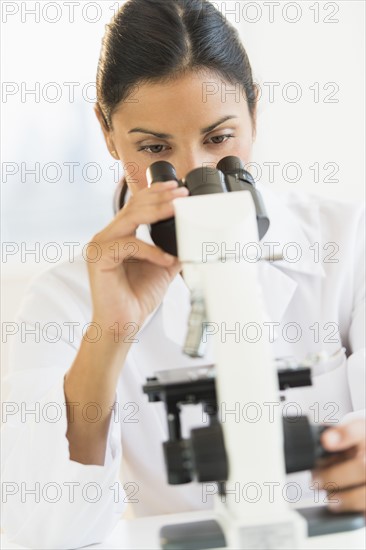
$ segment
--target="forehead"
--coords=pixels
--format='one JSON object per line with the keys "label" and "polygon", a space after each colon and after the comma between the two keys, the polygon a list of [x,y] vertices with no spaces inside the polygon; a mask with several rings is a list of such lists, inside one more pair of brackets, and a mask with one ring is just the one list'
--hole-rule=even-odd
{"label": "forehead", "polygon": [[168,82],[157,82],[140,84],[133,89],[130,97],[119,105],[112,117],[114,129],[129,129],[137,125],[165,130],[169,129],[170,133],[174,133],[174,128],[191,127],[204,127],[209,125],[215,120],[227,114],[233,114],[245,121],[250,117],[244,90],[240,84],[233,85],[213,73],[189,73]]}

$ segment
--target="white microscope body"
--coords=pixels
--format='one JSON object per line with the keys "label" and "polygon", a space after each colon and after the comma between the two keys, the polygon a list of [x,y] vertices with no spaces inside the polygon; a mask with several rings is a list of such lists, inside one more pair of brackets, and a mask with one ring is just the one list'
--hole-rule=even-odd
{"label": "white microscope body", "polygon": [[[226,486],[236,490],[226,495],[224,503],[221,495],[215,495],[215,518],[223,530],[228,548],[253,549],[299,549],[324,546],[307,546],[307,522],[284,498],[281,491],[269,491],[269,484],[283,489],[286,482],[282,419],[280,407],[273,407],[274,415],[270,422],[267,404],[279,402],[278,378],[268,342],[261,338],[255,343],[242,339],[237,343],[233,337],[223,338],[219,330],[214,336],[213,349],[215,357],[217,401],[219,405],[225,404],[226,410],[234,410],[236,402],[242,405],[255,402],[262,412],[257,422],[249,422],[243,418],[238,423],[236,415],[227,414],[222,426],[228,462],[228,478]],[[241,327],[248,323],[254,323],[262,327],[265,320],[265,307],[258,278],[258,263],[241,252],[251,249],[248,243],[258,243],[258,231],[254,204],[250,192],[237,191],[233,192],[208,194],[175,199],[174,204],[179,259],[182,263],[184,279],[191,292],[192,300],[204,302],[207,321],[231,329],[239,322]],[[241,498],[243,489],[250,483],[261,489],[256,502],[249,502],[247,498]]]}

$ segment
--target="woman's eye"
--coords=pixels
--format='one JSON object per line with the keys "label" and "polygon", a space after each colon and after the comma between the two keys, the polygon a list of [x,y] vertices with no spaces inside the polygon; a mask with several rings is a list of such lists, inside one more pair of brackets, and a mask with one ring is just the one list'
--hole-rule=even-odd
{"label": "woman's eye", "polygon": [[150,145],[148,146],[143,146],[138,149],[138,151],[145,151],[149,153],[156,154],[158,154],[162,152],[164,147],[164,145]]}
{"label": "woman's eye", "polygon": [[[137,151],[143,151],[155,155],[165,152],[170,147],[160,144],[152,145],[141,146]],[[215,136],[209,139],[206,143],[219,145],[224,143],[235,136],[231,134],[226,134],[228,135],[223,135]]]}
{"label": "woman's eye", "polygon": [[231,135],[225,135],[215,136],[209,139],[211,140],[208,141],[212,141],[215,144],[220,144],[224,143],[229,140],[229,139],[234,137],[234,136],[230,134]]}

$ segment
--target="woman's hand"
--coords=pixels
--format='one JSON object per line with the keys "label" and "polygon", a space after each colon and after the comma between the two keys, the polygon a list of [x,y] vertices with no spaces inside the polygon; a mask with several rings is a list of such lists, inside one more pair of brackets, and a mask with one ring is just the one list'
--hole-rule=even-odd
{"label": "woman's hand", "polygon": [[177,258],[166,254],[158,247],[144,242],[136,238],[136,229],[141,224],[150,224],[174,216],[173,199],[189,195],[186,187],[179,187],[175,181],[161,183],[155,183],[150,188],[146,187],[133,195],[123,209],[119,211],[110,224],[94,236],[87,248],[88,268],[93,305],[93,321],[98,323],[103,330],[124,333],[123,326],[127,323],[135,323],[139,329],[148,315],[159,305],[172,280],[182,268]]}
{"label": "woman's hand", "polygon": [[345,451],[345,459],[341,462],[331,462],[331,464],[324,467],[313,470],[313,475],[314,481],[319,483],[319,489],[329,490],[330,498],[329,508],[334,512],[357,511],[366,513],[366,419],[357,419],[343,425],[326,430],[322,435],[321,440],[322,444],[327,451]]}
{"label": "woman's hand", "polygon": [[[177,182],[155,183],[151,188],[145,188],[137,192],[111,222],[88,243],[86,255],[93,307],[92,321],[97,324],[100,337],[95,341],[95,328],[90,326],[90,339],[84,337],[75,360],[65,376],[64,387],[66,402],[83,405],[71,414],[68,406],[68,427],[66,435],[68,439],[71,460],[84,464],[104,465],[108,433],[119,375],[132,341],[130,336],[135,336],[147,316],[159,305],[170,283],[180,270],[182,266],[176,257],[167,255],[160,248],[136,239],[136,229],[141,224],[149,224],[174,216],[173,198],[186,196],[189,192],[185,187],[179,188]],[[101,414],[97,421],[88,422],[84,415],[84,406],[88,403],[97,403]]]}

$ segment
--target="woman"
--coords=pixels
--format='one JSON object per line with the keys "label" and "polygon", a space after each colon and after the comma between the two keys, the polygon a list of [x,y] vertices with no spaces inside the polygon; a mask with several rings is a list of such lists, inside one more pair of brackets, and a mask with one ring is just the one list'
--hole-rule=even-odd
{"label": "woman", "polygon": [[[189,307],[189,292],[180,274],[182,265],[153,244],[145,226],[174,215],[172,200],[188,194],[173,181],[147,187],[146,168],[158,159],[172,162],[180,179],[194,168],[234,154],[249,163],[256,129],[256,91],[249,62],[236,32],[209,2],[197,0],[128,0],[106,29],[97,74],[98,101],[95,109],[109,152],[124,165],[125,179],[119,210],[111,222],[91,239],[85,258],[51,269],[34,282],[18,318],[30,327],[51,321],[63,327],[62,338],[53,342],[48,337],[14,346],[12,373],[13,401],[39,407],[41,413],[22,422],[21,414],[9,414],[5,432],[11,435],[2,479],[16,483],[8,489],[5,529],[13,541],[39,548],[76,547],[102,541],[130,502],[136,516],[210,508],[213,500],[203,499],[200,485],[167,486],[160,444],[166,439],[166,416],[158,405],[149,404],[140,389],[146,378],[158,370],[213,362],[210,346],[203,360],[184,357],[182,347]],[[273,328],[279,334],[269,337],[275,356],[294,355],[297,359],[324,350],[340,359],[315,377],[315,394],[293,390],[287,398],[314,414],[314,422],[323,422],[345,420],[322,437],[324,446],[330,450],[353,449],[347,461],[314,472],[320,489],[330,482],[337,485],[338,510],[365,510],[365,420],[345,416],[364,407],[360,388],[363,372],[364,335],[363,314],[362,208],[293,193],[279,197],[264,187],[261,191],[272,223],[266,240],[283,246],[290,241],[298,243],[302,252],[300,260],[276,265],[260,262],[259,271]],[[321,238],[323,243],[336,242],[341,252],[336,263],[314,258],[314,245]],[[290,323],[301,326],[302,338],[295,338],[286,332]],[[240,101],[222,91],[240,83]],[[50,421],[50,403],[61,413]],[[187,421],[201,422],[195,409]],[[347,221],[347,228],[337,226],[341,214]],[[40,493],[33,498],[26,491],[31,487]]]}

